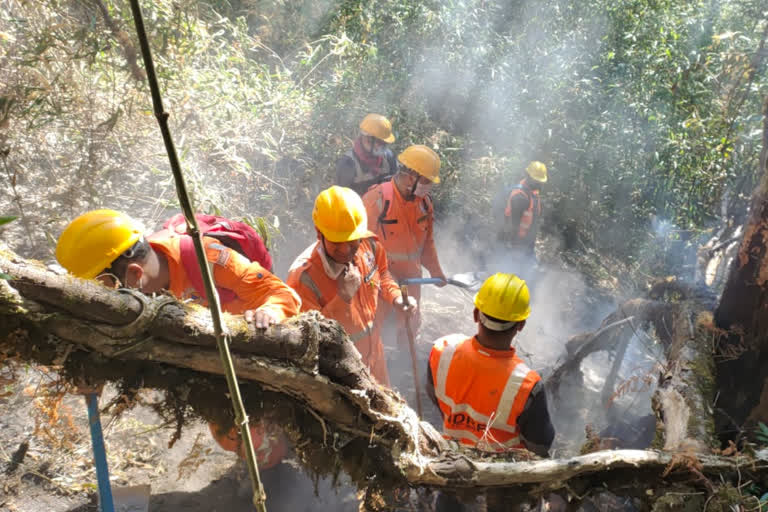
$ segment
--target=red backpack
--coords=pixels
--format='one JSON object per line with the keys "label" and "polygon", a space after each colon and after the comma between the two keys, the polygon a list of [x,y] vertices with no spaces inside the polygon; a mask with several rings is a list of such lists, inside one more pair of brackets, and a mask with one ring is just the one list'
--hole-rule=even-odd
{"label": "red backpack", "polygon": [[[251,261],[257,262],[268,271],[272,271],[272,259],[261,237],[254,228],[244,222],[234,221],[221,216],[202,214],[194,214],[202,235],[216,239],[223,245],[239,253]],[[187,275],[195,289],[201,297],[205,297],[205,290],[192,239],[187,233],[187,225],[183,214],[176,214],[163,224],[163,229],[152,236],[178,236],[182,237],[180,244],[181,259]],[[236,294],[230,290],[217,287],[221,302],[225,303],[236,299]]]}

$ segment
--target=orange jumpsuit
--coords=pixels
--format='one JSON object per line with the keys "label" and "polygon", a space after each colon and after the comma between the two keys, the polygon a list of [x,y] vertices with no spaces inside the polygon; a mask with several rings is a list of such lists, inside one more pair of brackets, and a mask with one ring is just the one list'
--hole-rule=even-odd
{"label": "orange jumpsuit", "polygon": [[[268,308],[276,313],[280,321],[298,314],[301,302],[296,293],[278,278],[265,269],[258,262],[251,262],[239,253],[226,247],[213,238],[204,237],[203,241],[207,259],[213,270],[213,276],[217,287],[229,289],[237,295],[236,299],[222,303],[222,310],[232,314],[242,314],[248,310]],[[181,258],[180,247],[180,237],[173,237],[150,239],[151,247],[167,259],[170,278],[168,291],[181,301],[190,299],[199,304],[206,304],[205,299],[199,296],[188,277]],[[260,421],[251,423],[250,427],[259,467],[266,469],[279,463],[288,451],[288,441],[278,426]],[[224,433],[216,424],[209,423],[211,433],[222,448],[242,455],[239,432],[234,428]]]}
{"label": "orange jumpsuit", "polygon": [[[362,198],[367,211],[369,230],[376,234],[386,250],[392,276],[397,281],[406,278],[415,278],[422,277],[422,266],[426,267],[431,275],[443,275],[438,258],[433,237],[433,209],[431,199],[428,197],[407,201],[403,198],[392,180],[372,187]],[[420,297],[421,286],[408,287],[408,293],[418,301]],[[383,322],[391,314],[391,309],[383,307],[379,315],[379,321]],[[413,322],[416,327],[419,322],[417,315]],[[403,320],[404,316],[400,315],[399,323],[404,324]]]}
{"label": "orange jumpsuit", "polygon": [[361,273],[362,283],[349,304],[337,294],[337,280],[329,277],[324,268],[319,251],[319,247],[316,243],[307,260],[291,269],[286,282],[297,291],[302,300],[302,311],[318,310],[326,317],[338,321],[349,335],[373,375],[381,385],[390,385],[379,329],[374,322],[380,293],[383,300],[390,304],[401,295],[397,285],[389,275],[386,253],[374,236],[363,240],[353,260],[353,264]]}
{"label": "orange jumpsuit", "polygon": [[[256,262],[251,262],[239,253],[226,247],[213,238],[203,237],[207,258],[213,269],[213,276],[217,287],[229,289],[237,295],[236,299],[222,304],[222,310],[232,314],[242,314],[247,310],[253,310],[261,308],[268,308],[276,313],[280,321],[298,314],[300,306],[300,300],[294,291],[279,279]],[[180,254],[180,237],[170,237],[150,240],[151,247],[166,257],[170,275],[169,292],[180,300],[191,300],[202,305],[208,304],[204,297],[200,297],[187,276]]]}

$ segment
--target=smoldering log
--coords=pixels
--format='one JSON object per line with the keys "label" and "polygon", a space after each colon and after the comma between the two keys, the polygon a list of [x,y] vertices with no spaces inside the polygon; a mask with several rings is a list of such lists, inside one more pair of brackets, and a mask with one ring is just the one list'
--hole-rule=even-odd
{"label": "smoldering log", "polygon": [[[654,446],[668,450],[693,448],[707,454],[716,444],[712,403],[715,397],[714,382],[713,339],[708,328],[712,323],[710,311],[714,303],[711,293],[704,289],[690,286],[672,278],[657,281],[648,292],[648,298],[631,299],[621,304],[618,309],[606,317],[597,331],[575,336],[567,343],[569,358],[554,371],[547,381],[549,391],[556,394],[559,387],[568,374],[578,371],[582,361],[591,353],[602,350],[616,350],[616,358],[623,357],[629,339],[641,332],[650,341],[650,335],[644,332],[652,327],[655,337],[663,344],[665,357],[657,378],[657,388],[652,397],[653,410],[657,417],[657,431]],[[606,381],[603,397],[612,395],[616,367],[621,362],[617,360]]]}
{"label": "smoldering log", "polygon": [[[226,316],[227,329],[231,332],[234,358],[240,380],[250,381],[299,403],[330,430],[361,441],[355,446],[389,459],[375,466],[376,476],[401,485],[460,488],[520,487],[524,489],[561,488],[574,478],[602,478],[626,468],[641,468],[655,474],[661,483],[664,469],[675,460],[676,453],[653,451],[607,451],[566,459],[515,461],[515,454],[491,455],[461,448],[443,439],[428,423],[421,422],[397,394],[376,384],[350,341],[338,324],[311,312],[291,320],[286,325],[257,331],[235,316]],[[58,364],[72,351],[89,350],[117,363],[135,361],[160,366],[190,368],[202,376],[221,373],[210,324],[203,308],[181,304],[166,297],[148,298],[138,294],[109,290],[96,284],[59,275],[7,252],[0,252],[0,271],[13,277],[8,281],[0,281],[0,351],[19,354],[31,362]],[[705,473],[743,468],[748,459],[697,455]],[[765,468],[762,458],[751,460],[759,472]],[[319,446],[324,438],[312,439]]]}

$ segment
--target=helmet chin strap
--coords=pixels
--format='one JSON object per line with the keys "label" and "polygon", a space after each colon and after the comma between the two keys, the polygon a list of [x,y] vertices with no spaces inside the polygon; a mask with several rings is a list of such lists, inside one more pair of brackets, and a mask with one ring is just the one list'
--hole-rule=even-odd
{"label": "helmet chin strap", "polygon": [[412,186],[409,194],[408,199],[413,199],[416,197],[415,192],[419,182],[420,177],[417,177],[414,182],[413,186]]}

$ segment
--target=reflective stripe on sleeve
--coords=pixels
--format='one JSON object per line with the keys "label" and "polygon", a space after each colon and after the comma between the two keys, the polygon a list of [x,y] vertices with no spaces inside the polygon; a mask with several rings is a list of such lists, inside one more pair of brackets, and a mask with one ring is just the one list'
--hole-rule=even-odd
{"label": "reflective stripe on sleeve", "polygon": [[405,253],[403,252],[387,252],[387,257],[389,261],[420,261],[421,257],[422,250],[420,248],[418,251]]}
{"label": "reflective stripe on sleeve", "polygon": [[374,323],[372,320],[368,325],[361,330],[355,333],[347,333],[352,342],[356,342],[368,336],[372,333],[372,330]]}

